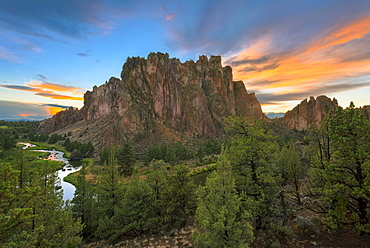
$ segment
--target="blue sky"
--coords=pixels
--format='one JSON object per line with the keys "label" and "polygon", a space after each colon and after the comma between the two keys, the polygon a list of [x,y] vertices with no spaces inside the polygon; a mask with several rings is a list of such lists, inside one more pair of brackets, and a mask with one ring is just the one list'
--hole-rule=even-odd
{"label": "blue sky", "polygon": [[197,60],[199,55],[222,55],[223,64],[233,66],[234,80],[243,80],[249,92],[255,92],[265,112],[285,112],[305,98],[324,94],[338,99],[340,105],[347,106],[352,99],[357,107],[370,104],[370,0],[319,0],[291,0],[205,1],[191,0],[185,1],[135,0],[65,0],[61,1],[45,0],[0,0],[0,119],[21,118],[42,119],[68,106],[83,107],[83,93],[96,85],[101,85],[112,76],[119,77],[122,66],[127,57],[138,56],[145,57],[151,52],[167,52],[172,57],[177,57],[183,62],[190,59]]}

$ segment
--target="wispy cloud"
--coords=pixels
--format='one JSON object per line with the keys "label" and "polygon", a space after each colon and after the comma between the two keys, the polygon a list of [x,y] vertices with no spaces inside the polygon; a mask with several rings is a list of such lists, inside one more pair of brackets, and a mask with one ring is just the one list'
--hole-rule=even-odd
{"label": "wispy cloud", "polygon": [[258,91],[258,98],[265,104],[274,102],[299,100],[305,97],[344,91],[366,87],[370,87],[367,79],[362,79],[364,75],[370,75],[370,67],[368,66],[370,62],[370,18],[364,17],[356,20],[338,24],[331,28],[323,36],[322,32],[311,37],[310,42],[304,42],[298,47],[292,50],[279,51],[274,51],[274,37],[270,36],[266,36],[259,39],[249,47],[243,50],[238,54],[230,58],[227,62],[234,66],[234,75],[237,80],[244,80],[249,90]]}
{"label": "wispy cloud", "polygon": [[74,100],[81,101],[85,98],[81,97],[79,97],[64,95],[53,93],[48,93],[41,92],[34,94],[39,96],[46,97],[53,99],[66,100]]}
{"label": "wispy cloud", "polygon": [[355,20],[350,22],[343,26],[335,29],[325,36],[320,39],[315,43],[308,49],[309,52],[314,51],[325,49],[325,48],[337,45],[344,44],[355,39],[362,39],[365,35],[369,33],[370,29],[370,17],[366,16]]}
{"label": "wispy cloud", "polygon": [[43,82],[34,80],[29,81],[31,82],[26,82],[26,85],[32,87],[32,88],[44,91],[47,90],[61,92],[66,92],[74,94],[83,95],[83,89],[79,87],[70,86],[52,83],[47,82]]}
{"label": "wispy cloud", "polygon": [[36,75],[38,79],[39,77],[39,80],[44,81],[48,80],[47,79],[47,77],[41,74],[38,74]]}
{"label": "wispy cloud", "polygon": [[10,89],[25,91],[37,91],[37,89],[27,86],[17,85],[0,85],[2,87]]}
{"label": "wispy cloud", "polygon": [[35,1],[5,0],[0,2],[0,29],[16,32],[50,40],[62,42],[61,36],[65,36],[80,39],[85,39],[89,36],[94,35],[104,35],[111,32],[115,27],[112,17],[106,14],[113,10],[117,5],[112,2],[97,0],[82,0],[76,1],[72,0],[58,1]]}
{"label": "wispy cloud", "polygon": [[258,98],[261,104],[269,104],[273,105],[278,104],[282,104],[286,101],[297,101],[302,100],[311,96],[315,96],[322,95],[324,91],[326,95],[327,94],[331,94],[342,91],[346,90],[350,90],[367,87],[370,87],[370,82],[360,83],[335,83],[331,82],[333,83],[329,83],[317,85],[313,85],[310,87],[304,88],[294,91],[274,93],[268,93],[258,92]]}
{"label": "wispy cloud", "polygon": [[19,55],[15,54],[1,46],[0,47],[0,59],[8,61],[14,63],[22,63],[22,61]]}
{"label": "wispy cloud", "polygon": [[88,57],[92,55],[89,53],[77,53],[75,54],[81,57]]}
{"label": "wispy cloud", "polygon": [[[0,86],[1,87],[9,89],[24,91],[29,92],[34,92],[35,95],[53,99],[65,100],[69,100],[82,101],[83,99],[83,89],[79,87],[57,84],[48,82],[44,82],[33,80],[25,83],[25,85],[13,85],[5,84]],[[43,80],[48,79],[43,75],[38,73],[37,77]]]}
{"label": "wispy cloud", "polygon": [[[303,96],[305,90],[309,91],[314,95],[368,87],[367,80],[363,80],[361,76],[370,74],[370,1],[359,0],[355,2],[346,0],[330,1],[264,1],[202,1],[196,4],[183,6],[183,12],[176,12],[177,16],[172,22],[167,23],[170,42],[169,46],[183,54],[198,52],[204,54],[221,54],[224,59],[224,65],[232,65],[235,80],[244,80],[249,91],[257,91],[265,96],[270,96],[275,99],[293,100]],[[350,82],[346,90],[344,81]],[[191,13],[192,19],[188,18]]]}
{"label": "wispy cloud", "polygon": [[[249,57],[242,59],[244,60],[236,60],[230,59],[230,62],[229,62],[231,66],[237,66],[247,64],[261,64],[266,62],[270,60],[270,56],[266,55],[265,55],[258,58],[247,58]],[[228,61],[225,62],[228,63]]]}
{"label": "wispy cloud", "polygon": [[69,106],[60,105],[54,104],[44,104],[28,103],[8,101],[4,101],[0,100],[0,120],[33,120],[37,121],[45,119],[50,117],[61,110],[69,108]]}
{"label": "wispy cloud", "polygon": [[171,14],[166,15],[165,19],[166,21],[170,21],[173,20],[176,15],[173,13],[169,13]]}

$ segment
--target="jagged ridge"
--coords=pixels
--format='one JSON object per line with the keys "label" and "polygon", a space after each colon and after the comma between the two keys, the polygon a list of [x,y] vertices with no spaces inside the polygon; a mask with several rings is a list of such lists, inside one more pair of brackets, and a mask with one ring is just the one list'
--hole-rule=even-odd
{"label": "jagged ridge", "polygon": [[233,82],[232,68],[228,66],[222,67],[220,56],[211,56],[208,60],[207,56],[199,56],[198,62],[188,61],[181,63],[177,58],[169,58],[169,54],[157,53],[150,53],[147,58],[136,57],[128,58],[122,69],[121,79],[112,77],[105,84],[98,87],[94,86],[93,91],[87,91],[84,96],[84,105],[81,110],[71,109],[59,113],[52,118],[44,121],[40,126],[39,131],[47,133],[58,131],[62,132],[73,129],[74,124],[81,133],[77,134],[81,140],[90,133],[89,128],[100,126],[95,123],[104,119],[105,123],[101,123],[100,130],[94,129],[95,133],[91,135],[90,140],[101,146],[120,143],[131,139],[138,134],[148,134],[153,133],[158,129],[158,125],[164,126],[178,133],[189,137],[200,136],[205,137],[210,136],[214,137],[223,132],[223,120],[228,116],[234,113],[242,116],[266,119],[266,117],[262,112],[261,107],[254,93],[248,94],[243,82]]}
{"label": "jagged ridge", "polygon": [[309,100],[305,99],[299,104],[291,110],[286,113],[282,119],[283,124],[287,125],[288,128],[292,129],[303,130],[307,130],[310,125],[313,124],[317,126],[320,126],[327,113],[330,111],[334,111],[338,106],[338,101],[334,98],[332,100],[326,96],[322,95],[317,97],[316,100],[312,95]]}

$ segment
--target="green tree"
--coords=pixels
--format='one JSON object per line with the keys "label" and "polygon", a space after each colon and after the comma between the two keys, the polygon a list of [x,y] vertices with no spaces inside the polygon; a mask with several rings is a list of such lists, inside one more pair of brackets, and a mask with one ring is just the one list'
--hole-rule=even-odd
{"label": "green tree", "polygon": [[77,177],[77,181],[76,188],[72,202],[72,206],[71,207],[75,218],[80,218],[82,223],[84,224],[83,235],[86,237],[92,234],[94,230],[95,226],[95,221],[96,217],[93,215],[94,197],[95,196],[90,181],[86,179],[87,172],[87,168],[93,166],[93,161],[86,158],[82,160],[82,164],[81,168]]}
{"label": "green tree", "polygon": [[124,197],[121,203],[119,210],[119,218],[116,219],[122,224],[121,228],[117,229],[112,236],[114,240],[124,234],[135,237],[144,234],[150,233],[157,228],[156,224],[156,220],[155,209],[153,205],[154,200],[154,194],[152,190],[147,181],[147,180],[139,178],[137,175],[134,175],[132,179],[128,182],[125,188]]}
{"label": "green tree", "polygon": [[128,176],[132,175],[134,167],[134,165],[136,161],[136,155],[135,155],[133,146],[128,144],[125,144],[123,147],[118,149],[117,160],[117,161],[119,165],[119,169],[120,173],[124,175],[124,176]]}
{"label": "green tree", "polygon": [[29,182],[30,178],[29,179],[30,169],[29,164],[26,162],[23,149],[20,149],[15,159],[17,164],[17,168],[19,171],[19,187],[23,187],[24,186]]}
{"label": "green tree", "polygon": [[97,231],[96,229],[95,235],[101,238],[107,238],[111,235],[112,231],[117,229],[120,224],[115,221],[117,210],[119,204],[122,199],[123,195],[123,189],[118,168],[115,149],[111,149],[109,154],[108,163],[104,165],[100,172],[97,193],[96,213],[99,217]]}
{"label": "green tree", "polygon": [[0,168],[0,178],[1,176],[0,185],[0,244],[2,246],[15,236],[23,231],[28,229],[30,223],[34,217],[33,209],[27,206],[33,200],[38,191],[38,188],[29,188],[19,187],[18,177],[19,179],[18,171],[14,170],[9,164],[2,164]]}
{"label": "green tree", "polygon": [[110,148],[108,147],[104,147],[101,152],[100,155],[100,165],[103,165],[108,163],[108,160],[110,152]]}
{"label": "green tree", "polygon": [[370,233],[369,215],[370,193],[370,123],[362,113],[351,103],[350,107],[346,109],[338,107],[335,112],[328,120],[329,129],[328,134],[331,140],[333,154],[326,169],[326,182],[323,188],[324,192],[322,200],[329,203],[329,209],[324,222],[331,228],[338,228],[343,226],[353,226],[363,234]]}
{"label": "green tree", "polygon": [[305,193],[311,200],[303,202],[303,205],[307,208],[314,212],[319,213],[326,213],[328,208],[328,203],[323,197],[324,193],[323,189],[327,181],[327,177],[328,167],[330,163],[333,153],[331,136],[330,138],[329,133],[330,128],[329,124],[329,120],[332,114],[330,113],[326,115],[326,116],[319,128],[312,124],[308,130],[308,135],[306,138],[309,144],[307,151],[310,167],[308,171],[307,186],[305,189]]}
{"label": "green tree", "polygon": [[165,193],[168,186],[168,181],[169,173],[167,169],[163,160],[157,161],[151,161],[151,166],[153,170],[147,177],[147,182],[152,191],[153,195],[153,200],[152,204],[153,210],[153,223],[156,223],[152,227],[154,233],[158,232],[167,227],[167,221],[171,219],[166,213],[167,203],[168,199],[168,195]]}
{"label": "green tree", "polygon": [[169,173],[168,180],[168,184],[165,188],[166,202],[165,204],[166,208],[166,215],[170,217],[169,221],[171,225],[184,227],[186,224],[186,222],[189,217],[194,215],[195,209],[195,203],[196,199],[195,192],[195,186],[192,179],[189,174],[189,168],[184,165],[178,165]]}
{"label": "green tree", "polygon": [[198,197],[198,205],[196,211],[195,220],[197,224],[197,228],[193,234],[194,241],[197,247],[248,247],[253,239],[253,229],[246,217],[251,213],[243,211],[241,199],[237,193],[235,186],[235,181],[233,177],[231,167],[229,163],[224,157],[218,163],[218,169],[210,174],[207,178],[206,183],[204,187],[200,187],[197,193]]}
{"label": "green tree", "polygon": [[269,131],[265,129],[260,121],[253,119],[248,119],[233,115],[226,119],[226,129],[231,135],[231,143],[222,153],[231,164],[235,177],[236,188],[239,194],[244,197],[243,204],[243,208],[251,212],[255,220],[255,225],[256,230],[267,229],[273,230],[272,226],[278,226],[281,224],[273,224],[280,220],[276,217],[280,211],[280,207],[277,202],[281,188],[281,180],[277,173],[276,158],[278,147],[276,139]]}
{"label": "green tree", "polygon": [[296,198],[298,205],[301,205],[301,200],[300,191],[302,183],[302,179],[304,175],[304,169],[300,157],[299,153],[297,149],[293,143],[288,147],[284,147],[279,155],[279,162],[280,170],[282,174],[282,177],[284,181],[292,186],[294,190],[294,195]]}
{"label": "green tree", "polygon": [[75,247],[83,240],[78,235],[82,229],[81,223],[72,218],[72,212],[68,204],[64,204],[61,193],[56,190],[56,177],[53,170],[50,169],[48,163],[44,163],[38,170],[33,172],[31,179],[20,188],[18,180],[20,178],[19,171],[11,169],[11,165],[1,166],[0,175],[2,179],[0,186],[0,243],[2,247]]}
{"label": "green tree", "polygon": [[53,247],[57,246],[62,247],[69,247],[74,246],[80,243],[82,238],[77,235],[82,231],[82,226],[79,220],[77,221],[73,219],[72,211],[68,203],[64,204],[62,191],[56,186],[60,183],[55,171],[50,164],[46,161],[33,178],[34,180],[33,185],[38,185],[40,189],[37,196],[32,204],[33,212],[36,216],[32,223],[32,228],[37,234],[37,241],[36,246],[43,247]]}

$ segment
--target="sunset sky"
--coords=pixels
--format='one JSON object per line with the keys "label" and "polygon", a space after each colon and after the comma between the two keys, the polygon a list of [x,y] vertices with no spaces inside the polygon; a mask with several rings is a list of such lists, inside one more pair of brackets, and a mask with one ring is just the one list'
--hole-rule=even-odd
{"label": "sunset sky", "polygon": [[72,106],[81,108],[83,104],[83,93],[96,85],[101,85],[112,76],[119,77],[121,68],[127,57],[138,56],[145,57],[151,52],[166,52],[184,62],[189,59],[197,60],[199,55],[222,55],[223,64],[232,66],[235,80],[243,80],[249,92],[254,92],[261,103],[264,112],[287,112],[306,97],[324,95],[336,98],[341,106],[346,107],[353,100],[356,106],[370,105],[370,0],[364,0],[227,0],[186,0],[182,1],[140,0],[0,0],[0,119],[23,119],[38,120],[43,119],[60,110]]}

